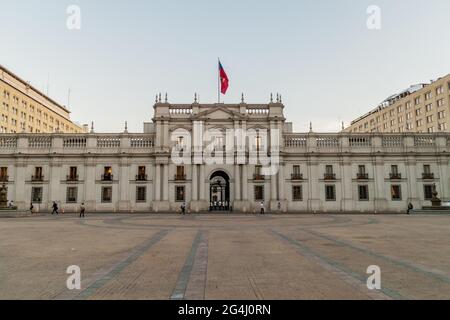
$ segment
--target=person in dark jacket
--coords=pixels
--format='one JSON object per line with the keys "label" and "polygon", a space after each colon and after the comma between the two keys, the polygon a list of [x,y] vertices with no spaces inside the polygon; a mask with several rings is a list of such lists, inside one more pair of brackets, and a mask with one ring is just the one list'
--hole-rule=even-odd
{"label": "person in dark jacket", "polygon": [[412,203],[409,203],[408,206],[407,214],[410,215],[411,211],[415,208],[414,207]]}
{"label": "person in dark jacket", "polygon": [[83,202],[80,208],[80,218],[85,217],[85,206]]}
{"label": "person in dark jacket", "polygon": [[53,202],[53,204],[52,209],[53,207],[52,215],[54,214],[59,215],[58,208],[58,206],[56,202]]}

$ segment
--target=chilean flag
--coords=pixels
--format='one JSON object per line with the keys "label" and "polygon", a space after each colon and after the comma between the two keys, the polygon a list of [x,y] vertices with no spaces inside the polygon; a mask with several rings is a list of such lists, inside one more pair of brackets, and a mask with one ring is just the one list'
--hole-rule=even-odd
{"label": "chilean flag", "polygon": [[225,95],[228,89],[229,85],[229,80],[227,75],[224,69],[221,64],[220,59],[219,62],[219,67],[220,85],[220,89],[221,93]]}

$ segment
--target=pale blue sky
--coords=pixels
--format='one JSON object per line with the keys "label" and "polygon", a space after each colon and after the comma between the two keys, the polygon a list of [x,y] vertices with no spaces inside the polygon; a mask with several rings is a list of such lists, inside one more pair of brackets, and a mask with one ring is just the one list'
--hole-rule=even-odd
{"label": "pale blue sky", "polygon": [[[142,132],[142,122],[151,120],[155,93],[168,91],[170,103],[191,103],[196,91],[204,104],[217,101],[217,59],[218,55],[230,78],[230,89],[223,101],[231,103],[239,102],[242,91],[248,103],[268,102],[270,92],[283,94],[288,119],[293,122],[296,131],[307,132],[309,121],[313,121],[315,131],[338,131],[341,121],[347,122],[371,109],[389,95],[414,83],[425,82],[450,73],[450,43],[448,33],[450,29],[450,0],[316,0],[312,1],[202,0],[141,0],[119,1],[93,0],[0,0],[0,63],[46,92],[48,74],[50,74],[50,97],[66,105],[68,88],[72,90],[70,107],[73,119],[81,123],[94,121],[97,133],[122,131],[124,121],[128,120],[130,132]],[[74,3],[82,9],[81,31],[69,31],[66,27],[66,8]],[[367,6],[375,4],[382,9],[382,28],[378,32],[366,28]]]}

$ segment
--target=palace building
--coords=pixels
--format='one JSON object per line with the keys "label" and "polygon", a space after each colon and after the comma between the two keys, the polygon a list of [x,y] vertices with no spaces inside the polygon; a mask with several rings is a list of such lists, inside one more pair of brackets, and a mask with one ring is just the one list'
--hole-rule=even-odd
{"label": "palace building", "polygon": [[409,88],[389,97],[376,108],[370,112],[355,120],[351,124],[345,131],[357,133],[370,133],[374,132],[389,133],[415,132],[424,133],[449,132],[450,128],[450,74],[428,84],[422,84],[414,85]]}
{"label": "palace building", "polygon": [[409,202],[417,208],[430,203],[435,185],[442,201],[450,200],[450,134],[445,132],[427,133],[314,133],[295,133],[284,115],[284,106],[280,97],[265,104],[248,104],[243,100],[237,104],[202,104],[195,101],[189,104],[172,104],[158,96],[155,104],[152,121],[144,124],[144,132],[137,134],[125,132],[114,134],[89,133],[69,134],[64,133],[44,134],[1,134],[0,139],[0,180],[7,188],[8,200],[13,200],[20,210],[29,208],[31,202],[41,211],[49,210],[54,200],[67,212],[77,211],[83,202],[89,212],[176,212],[184,202],[192,212],[259,212],[262,202],[266,211],[275,213],[288,212],[323,212],[336,213],[357,212],[388,213],[405,212]]}
{"label": "palace building", "polygon": [[65,107],[59,104],[4,67],[0,65],[0,134],[5,133],[51,133],[55,132],[68,133],[80,133],[87,132],[85,128],[76,124],[70,120],[70,111]]}

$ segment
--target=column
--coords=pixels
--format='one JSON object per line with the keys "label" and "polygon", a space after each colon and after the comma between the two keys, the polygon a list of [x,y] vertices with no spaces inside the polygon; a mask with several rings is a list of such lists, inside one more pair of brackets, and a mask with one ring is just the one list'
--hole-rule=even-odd
{"label": "column", "polygon": [[205,167],[204,165],[200,165],[200,177],[199,186],[200,196],[200,200],[205,201],[207,201],[205,189]]}
{"label": "column", "polygon": [[192,201],[197,201],[198,199],[198,168],[196,164],[193,164],[192,167],[192,177],[191,181],[192,189]]}
{"label": "column", "polygon": [[385,182],[386,176],[384,169],[384,163],[382,158],[376,157],[374,161],[374,168],[375,190],[375,213],[386,210],[388,205],[389,200],[385,197],[389,192],[390,188],[390,184]]}
{"label": "column", "polygon": [[247,165],[245,164],[243,165],[242,166],[242,200],[246,201],[250,200],[248,198],[248,180]]}
{"label": "column", "polygon": [[237,201],[241,200],[241,191],[240,166],[239,164],[235,164],[234,168],[235,172],[235,191],[234,189],[235,199],[233,200]]}
{"label": "column", "polygon": [[154,192],[155,196],[154,197],[154,201],[160,201],[161,199],[161,177],[160,166],[161,165],[157,164],[155,166],[155,176],[153,184],[154,184],[153,189],[154,187]]}
{"label": "column", "polygon": [[164,169],[163,180],[163,199],[164,201],[168,201],[169,199],[169,168],[168,164],[164,164],[163,171]]}
{"label": "column", "polygon": [[[53,201],[59,202],[58,205],[62,208],[65,202],[62,193],[64,192],[62,187],[60,186],[61,174],[60,176],[61,168],[61,164],[59,159],[51,159],[49,167],[49,191],[48,206],[51,207]],[[44,177],[45,181],[46,179],[45,175]]]}
{"label": "column", "polygon": [[96,187],[96,167],[95,162],[92,158],[87,160],[85,163],[85,174],[84,179],[85,183],[84,190],[85,193],[84,196],[86,208],[89,211],[95,211],[97,202],[96,199],[97,192]]}
{"label": "column", "polygon": [[278,177],[279,175],[279,199],[280,201],[284,201],[286,200],[285,195],[285,184],[284,167],[284,163],[280,163],[280,167]]}
{"label": "column", "polygon": [[418,193],[417,173],[416,170],[417,165],[415,159],[407,159],[406,162],[406,178],[408,182],[408,197],[407,201],[413,203],[414,207],[419,207],[420,205],[420,197]]}
{"label": "column", "polygon": [[[349,211],[361,209],[354,206],[356,199],[353,199],[353,185],[352,178],[353,180],[352,171],[351,160],[345,157],[343,161],[340,168],[341,176],[341,211]],[[344,139],[347,140],[349,139]]]}
{"label": "column", "polygon": [[[27,167],[23,159],[18,159],[15,166],[14,187],[15,195],[13,199],[15,204],[18,208],[20,210],[28,209],[30,204],[31,196],[26,194],[25,190],[25,181],[32,178],[27,176],[26,177]],[[9,189],[11,186],[9,184]]]}
{"label": "column", "polygon": [[119,166],[119,210],[127,211],[130,210],[131,205],[130,196],[130,185],[129,183],[130,179],[129,166],[128,159],[121,159]]}

